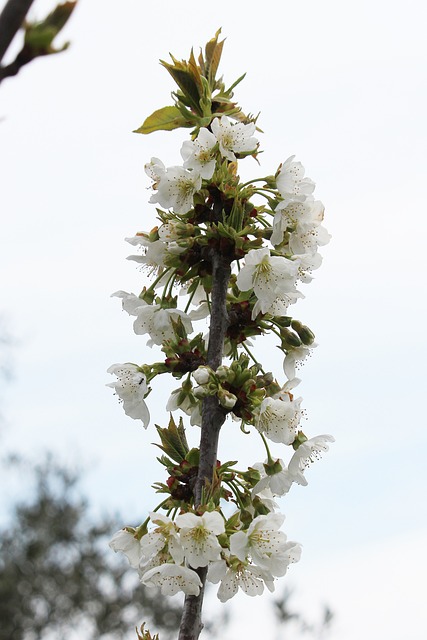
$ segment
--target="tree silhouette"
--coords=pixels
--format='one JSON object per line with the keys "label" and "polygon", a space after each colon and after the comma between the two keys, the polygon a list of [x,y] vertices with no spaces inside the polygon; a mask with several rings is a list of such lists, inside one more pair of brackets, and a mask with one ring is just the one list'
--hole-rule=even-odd
{"label": "tree silhouette", "polygon": [[[0,532],[0,640],[41,640],[54,635],[66,640],[80,627],[86,640],[124,638],[128,634],[135,638],[134,621],[138,619],[149,620],[154,628],[162,628],[162,638],[171,638],[179,623],[181,608],[164,602],[155,591],[144,589],[128,566],[108,549],[108,540],[117,525],[112,518],[104,518],[97,522],[90,518],[88,504],[78,491],[78,474],[56,465],[50,456],[45,461],[33,468],[36,487],[32,499],[15,505],[11,523]],[[24,464],[17,458],[11,461],[15,466]]]}

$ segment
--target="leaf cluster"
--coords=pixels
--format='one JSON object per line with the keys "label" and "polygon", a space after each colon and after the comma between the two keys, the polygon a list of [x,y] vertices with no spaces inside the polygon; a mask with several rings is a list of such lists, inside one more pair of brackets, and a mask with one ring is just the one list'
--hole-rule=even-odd
{"label": "leaf cluster", "polygon": [[219,29],[211,40],[206,45],[204,55],[201,50],[197,61],[192,49],[188,61],[180,61],[170,54],[172,62],[161,61],[162,66],[167,70],[177,84],[178,89],[172,93],[174,105],[166,106],[157,110],[149,116],[139,128],[134,131],[137,133],[148,134],[158,130],[170,131],[180,127],[193,128],[192,135],[196,136],[200,128],[209,126],[214,117],[226,115],[245,123],[253,122],[257,119],[250,115],[246,116],[233,100],[233,90],[243,79],[245,74],[239,77],[227,90],[222,80],[216,76],[222,53],[224,41],[217,40],[222,29]]}

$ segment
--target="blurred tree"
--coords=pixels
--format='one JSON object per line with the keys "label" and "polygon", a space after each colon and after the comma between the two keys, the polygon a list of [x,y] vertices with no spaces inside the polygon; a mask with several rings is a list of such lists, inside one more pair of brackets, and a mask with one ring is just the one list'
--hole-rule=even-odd
{"label": "blurred tree", "polygon": [[325,638],[333,620],[333,611],[326,605],[323,606],[321,618],[318,622],[309,622],[304,615],[297,611],[290,605],[290,600],[293,594],[292,590],[285,588],[281,596],[273,601],[273,605],[274,611],[279,627],[277,635],[278,640],[283,637],[280,629],[286,628],[287,630],[291,624],[298,635],[307,633],[315,638],[319,640]]}
{"label": "blurred tree", "polygon": [[112,519],[105,518],[95,524],[89,516],[88,505],[76,490],[78,476],[58,466],[50,459],[34,467],[36,490],[31,500],[15,505],[11,523],[0,532],[0,640],[40,640],[53,637],[65,640],[72,637],[81,628],[83,639],[92,640],[124,638],[129,631],[129,637],[135,638],[135,621],[147,620],[153,627],[162,629],[162,638],[172,638],[179,624],[182,607],[158,597],[158,593],[142,588],[135,576],[121,560],[108,550],[108,540],[116,526]]}

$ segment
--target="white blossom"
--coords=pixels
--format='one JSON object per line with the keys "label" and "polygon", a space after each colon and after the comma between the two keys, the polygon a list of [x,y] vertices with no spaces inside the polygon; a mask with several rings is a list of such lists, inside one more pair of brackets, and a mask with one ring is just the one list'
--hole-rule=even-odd
{"label": "white blossom", "polygon": [[300,406],[302,399],[291,400],[288,394],[285,394],[283,399],[275,399],[271,397],[264,398],[261,404],[257,417],[255,427],[268,438],[274,442],[282,443],[288,445],[292,443],[297,435],[297,431],[301,416],[301,411]]}
{"label": "white blossom", "polygon": [[141,548],[140,541],[135,537],[134,533],[132,533],[123,528],[115,533],[109,544],[110,548],[117,552],[119,551],[125,554],[128,559],[130,566],[134,568],[138,568],[141,557]]}
{"label": "white blossom", "polygon": [[253,468],[260,472],[261,477],[257,484],[253,488],[251,493],[252,497],[258,494],[267,488],[269,488],[274,496],[283,496],[288,492],[294,480],[289,473],[285,464],[282,459],[279,459],[275,462],[281,465],[281,470],[272,475],[267,475],[264,464],[258,463],[253,464]]}
{"label": "white blossom", "polygon": [[142,420],[144,427],[148,426],[150,416],[148,408],[144,400],[148,392],[148,389],[145,376],[135,364],[129,363],[124,364],[115,364],[109,367],[107,372],[117,376],[117,381],[106,385],[113,388],[123,404],[124,411],[130,418]]}
{"label": "white blossom", "polygon": [[[166,266],[165,261],[166,257],[173,252],[169,250],[170,246],[158,240],[151,243],[144,254],[134,254],[127,256],[127,260],[133,261],[142,266],[142,269],[147,269],[149,275],[155,274]],[[166,285],[166,279],[160,281],[156,284],[156,288]]]}
{"label": "white blossom", "polygon": [[193,407],[190,417],[190,423],[193,427],[195,425],[201,427],[202,421],[201,403],[199,400]]}
{"label": "white blossom", "polygon": [[293,347],[288,349],[284,361],[283,366],[285,375],[286,375],[289,381],[295,379],[297,363],[303,362],[305,359],[311,355],[311,350],[317,346],[317,344],[313,342],[310,346],[302,345],[298,347]]}
{"label": "white blossom", "polygon": [[300,255],[305,253],[313,255],[316,253],[319,246],[323,246],[328,243],[331,237],[321,223],[324,217],[324,207],[323,203],[308,196],[304,201],[294,200],[284,200],[278,204],[275,210],[275,214],[273,222],[273,232],[271,238],[272,245],[279,245],[283,240],[283,234],[287,229],[289,232],[289,250],[294,254]]}
{"label": "white blossom", "polygon": [[215,148],[217,144],[217,140],[214,134],[204,127],[200,129],[197,138],[193,141],[185,141],[182,146],[181,151],[181,155],[184,161],[184,168],[188,169],[192,169],[199,173],[203,179],[210,179],[214,173],[216,164],[215,153]]}
{"label": "white blossom", "polygon": [[[280,293],[272,302],[269,306],[265,305],[261,308],[265,309],[261,312],[277,317],[285,317],[288,313],[288,307],[296,302],[297,300],[305,297],[303,294],[295,289],[296,290],[285,293]],[[260,300],[256,302],[252,313],[252,317],[255,318],[261,310]]]}
{"label": "white blossom", "polygon": [[297,233],[291,233],[289,240],[289,247],[293,254],[302,254],[306,253],[315,254],[317,251],[319,246],[324,246],[329,242],[331,237],[325,228],[318,222],[315,221],[300,227]]}
{"label": "white blossom", "polygon": [[277,207],[276,206],[273,222],[273,232],[270,239],[273,245],[280,245],[283,241],[284,233],[289,229],[293,231],[300,225],[306,214],[306,212],[312,205],[312,199],[303,202],[295,200],[287,201],[281,201]]}
{"label": "white blossom", "polygon": [[[256,497],[269,511],[273,511],[279,508],[279,506],[275,500],[274,501],[274,496],[272,492],[269,487],[265,487],[257,493]],[[254,511],[253,507],[249,506],[248,511],[254,516]]]}
{"label": "white blossom", "polygon": [[258,312],[267,313],[277,299],[281,299],[286,295],[302,295],[295,291],[295,283],[299,265],[297,260],[290,260],[281,256],[271,256],[268,248],[262,248],[260,249],[250,250],[246,256],[244,266],[237,275],[237,285],[241,291],[248,291],[252,288],[258,300],[253,311],[252,318],[254,320]]}
{"label": "white blossom", "polygon": [[303,201],[314,192],[315,184],[311,179],[304,177],[305,173],[305,169],[301,163],[293,161],[294,155],[288,158],[282,165],[276,178],[277,189],[284,200],[280,206],[286,206],[286,203],[291,200]]}
{"label": "white blossom", "polygon": [[196,192],[200,190],[202,181],[201,175],[195,171],[191,171],[179,166],[174,166],[168,168],[164,174],[160,176],[157,188],[157,192],[150,198],[150,203],[159,203],[161,207],[168,209],[171,208],[176,214],[183,214],[189,211],[193,206],[193,198]]}
{"label": "white blossom", "polygon": [[247,124],[239,123],[233,123],[227,116],[223,115],[221,119],[216,118],[212,121],[211,128],[218,142],[221,155],[231,161],[236,161],[235,153],[255,151],[259,140],[251,136],[255,131],[256,127],[254,123]]}
{"label": "white blossom", "polygon": [[301,549],[297,543],[289,543],[285,534],[278,530],[286,517],[280,513],[269,513],[271,514],[257,516],[250,525],[247,531],[240,531],[230,536],[230,552],[242,561],[250,557],[255,564],[275,576],[280,577],[285,574],[290,563],[299,560]]}
{"label": "white blossom", "polygon": [[221,547],[216,536],[222,534],[225,530],[224,521],[222,517],[216,510],[212,512],[206,512],[201,516],[191,513],[187,513],[180,515],[176,518],[176,523],[180,531],[180,540],[185,553],[186,561],[194,568],[207,566],[209,562],[217,560],[220,558]]}
{"label": "white blossom", "polygon": [[132,293],[128,293],[124,291],[117,291],[111,296],[122,298],[122,308],[130,315],[136,316],[133,327],[136,334],[139,335],[149,334],[150,338],[147,344],[151,347],[153,344],[160,345],[166,340],[173,339],[175,335],[172,323],[172,321],[176,322],[180,318],[187,333],[191,333],[193,329],[191,320],[188,314],[177,308],[164,308],[159,304],[148,304],[143,300]]}
{"label": "white blossom", "polygon": [[152,568],[143,574],[141,581],[145,586],[152,587],[156,587],[160,589],[162,595],[174,595],[180,591],[184,592],[187,595],[191,595],[198,596],[202,585],[201,581],[197,573],[191,569],[187,567],[169,563],[165,563],[157,567]]}
{"label": "white blossom", "polygon": [[141,559],[139,564],[138,571],[140,578],[142,578],[146,572],[163,564],[170,563],[174,562],[170,554],[166,548],[164,548],[156,554],[147,559],[145,556],[141,556]]}
{"label": "white blossom", "polygon": [[[325,452],[329,450],[328,442],[335,442],[334,436],[326,434],[327,435],[319,435],[305,441],[297,448],[290,461],[288,467],[288,471],[293,478],[298,478],[300,479],[306,468],[312,464],[315,460],[319,460],[323,452]],[[304,482],[298,482],[301,484],[307,484],[307,481]]]}
{"label": "white blossom", "polygon": [[199,320],[204,319],[210,315],[210,310],[209,303],[205,300],[200,303],[200,305],[195,309],[191,310],[188,314],[191,320],[195,321]]}
{"label": "white blossom", "polygon": [[168,517],[151,511],[150,516],[151,521],[158,526],[153,530],[148,532],[142,537],[140,542],[142,555],[145,560],[149,560],[162,551],[166,545],[170,555],[175,563],[180,564],[184,561],[184,553],[180,542],[176,524]]}
{"label": "white blossom", "polygon": [[162,176],[166,173],[166,168],[163,162],[158,158],[152,157],[150,162],[145,164],[144,168],[146,174],[154,181],[153,187],[157,189],[157,184]]}
{"label": "white blossom", "polygon": [[167,403],[166,408],[166,412],[171,412],[176,411],[178,408],[188,415],[191,414],[197,401],[196,400],[192,391],[186,393],[181,386],[179,388],[172,391]]}
{"label": "white blossom", "polygon": [[167,223],[160,226],[157,231],[159,239],[155,240],[150,240],[147,234],[141,233],[129,238],[124,239],[134,246],[142,247],[143,254],[131,255],[126,259],[134,261],[145,266],[150,267],[154,270],[166,267],[166,258],[170,255],[178,255],[186,250],[186,246],[180,246],[177,241],[182,238],[178,231],[175,224],[171,223]]}
{"label": "white blossom", "polygon": [[159,227],[157,232],[160,240],[163,242],[175,242],[181,238],[181,236],[178,230],[177,225],[173,222],[169,222],[163,224]]}
{"label": "white blossom", "polygon": [[149,334],[150,338],[147,344],[151,347],[153,344],[160,345],[166,340],[170,340],[174,338],[175,334],[172,323],[172,321],[176,322],[180,318],[187,333],[191,333],[193,329],[191,321],[188,315],[184,312],[176,308],[164,308],[157,304],[152,304],[138,308],[133,326],[136,334],[139,335]]}
{"label": "white blossom", "polygon": [[224,603],[235,595],[239,588],[249,596],[261,595],[264,592],[264,583],[270,591],[274,591],[274,577],[267,571],[259,567],[242,562],[233,562],[226,572],[221,582],[217,595],[220,601]]}
{"label": "white blossom", "polygon": [[121,298],[122,302],[122,308],[130,315],[134,316],[138,315],[138,309],[148,305],[145,301],[134,294],[121,290],[111,294],[111,297],[117,297]]}
{"label": "white blossom", "polygon": [[312,271],[317,269],[321,266],[322,262],[322,256],[318,253],[310,254],[312,253],[306,253],[302,254],[298,254],[293,257],[298,260],[299,264],[298,271],[298,279],[302,282],[307,283],[311,282],[313,278]]}

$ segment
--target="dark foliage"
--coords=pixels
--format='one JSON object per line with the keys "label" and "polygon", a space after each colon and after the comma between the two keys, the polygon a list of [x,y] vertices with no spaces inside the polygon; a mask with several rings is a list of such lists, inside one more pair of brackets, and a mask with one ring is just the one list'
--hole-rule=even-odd
{"label": "dark foliage", "polygon": [[134,570],[130,570],[125,560],[113,554],[108,548],[108,541],[117,526],[112,520],[106,518],[96,523],[89,517],[88,506],[77,490],[77,475],[57,466],[50,460],[34,468],[36,491],[31,500],[15,506],[11,524],[0,533],[0,640],[41,640],[48,637],[57,637],[66,640],[81,627],[82,637],[88,640],[115,639],[135,636],[135,625],[146,619],[153,630],[162,629],[162,639],[172,637],[171,633],[178,628],[181,609],[169,599],[165,600],[152,590],[146,590],[140,585]]}

